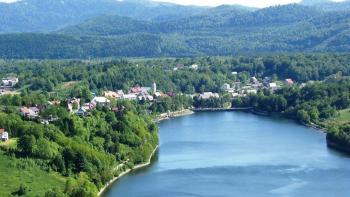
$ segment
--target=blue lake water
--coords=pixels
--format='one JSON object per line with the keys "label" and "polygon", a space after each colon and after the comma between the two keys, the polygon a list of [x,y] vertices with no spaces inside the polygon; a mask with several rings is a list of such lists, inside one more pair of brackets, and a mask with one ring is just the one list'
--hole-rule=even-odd
{"label": "blue lake water", "polygon": [[160,148],[153,161],[152,165],[144,169],[131,173],[118,181],[105,193],[104,197],[186,197],[207,196],[228,197],[235,196],[240,197],[251,196],[255,197],[274,196],[320,197],[324,196],[335,197],[350,197],[350,157],[327,148],[326,144],[325,135],[313,129],[304,127],[292,121],[280,118],[263,117],[241,112],[214,112],[212,113],[197,113],[193,115],[165,121],[160,124]]}

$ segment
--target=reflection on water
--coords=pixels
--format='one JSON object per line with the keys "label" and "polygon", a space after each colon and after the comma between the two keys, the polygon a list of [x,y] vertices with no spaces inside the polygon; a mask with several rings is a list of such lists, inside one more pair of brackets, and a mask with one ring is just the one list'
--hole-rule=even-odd
{"label": "reflection on water", "polygon": [[143,196],[147,197],[180,196],[310,196],[332,196],[346,197],[350,196],[350,160],[348,156],[328,149],[325,143],[325,135],[312,129],[301,126],[292,121],[274,117],[262,117],[240,112],[219,112],[217,113],[200,113],[163,122],[160,125],[160,149],[152,160],[152,165],[146,168],[132,172],[114,184],[104,196],[110,197],[119,196]]}

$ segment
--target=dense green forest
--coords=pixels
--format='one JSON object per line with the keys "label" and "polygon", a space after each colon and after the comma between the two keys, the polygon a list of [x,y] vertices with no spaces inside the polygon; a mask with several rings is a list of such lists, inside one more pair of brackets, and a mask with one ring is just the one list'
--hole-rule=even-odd
{"label": "dense green forest", "polygon": [[[35,61],[29,60],[0,61],[0,73],[13,73],[19,76],[20,79],[19,88],[25,87],[31,90],[42,90],[48,92],[53,91],[54,87],[63,82],[77,81],[81,81],[88,85],[89,89],[96,92],[103,90],[115,90],[120,89],[127,90],[134,85],[149,86],[154,82],[158,83],[158,88],[165,92],[180,92],[192,94],[207,91],[219,92],[222,85],[227,82],[233,82],[237,80],[244,82],[253,76],[260,78],[276,76],[275,77],[280,79],[291,78],[299,82],[306,82],[310,80],[318,81],[323,80],[332,74],[341,73],[345,76],[350,76],[350,69],[348,65],[350,61],[350,56],[345,54],[297,54],[293,55],[275,55],[257,56],[225,57],[208,57],[169,59],[128,60],[98,61],[81,61],[69,60],[63,61],[39,60]],[[193,64],[199,64],[199,70],[193,70],[189,68]],[[185,66],[174,73],[173,69],[178,66]],[[239,72],[238,76],[233,76],[232,71]]]}
{"label": "dense green forest", "polygon": [[[116,15],[104,15],[89,19],[79,24],[66,27],[54,32],[45,34],[37,33],[0,34],[0,57],[7,58],[48,58],[52,59],[69,58],[114,57],[148,57],[171,56],[175,57],[209,55],[229,55],[286,52],[345,52],[349,50],[349,10],[326,10],[313,6],[306,6],[298,4],[289,4],[291,5],[278,6],[255,10],[234,6],[221,6],[203,11],[193,15],[164,20],[145,20],[123,17]],[[349,2],[344,2],[345,6]]]}
{"label": "dense green forest", "polygon": [[139,0],[135,1],[131,0],[118,1],[114,0],[71,0],[67,1],[55,0],[23,0],[12,3],[6,3],[0,2],[1,17],[0,18],[0,33],[19,32],[44,32],[53,31],[68,25],[76,24],[82,22],[87,19],[103,15],[112,14],[117,14],[121,16],[125,16],[137,19],[158,20],[167,20],[197,14],[207,9],[205,7],[189,6],[184,6],[168,3],[162,3],[145,0]]}
{"label": "dense green forest", "polygon": [[[21,185],[10,184],[10,188],[1,192],[2,195],[10,195],[5,192],[11,192],[16,193],[22,189],[25,195],[32,195],[37,194],[43,196],[44,194],[48,196],[56,195],[65,196],[95,196],[100,188],[124,169],[148,160],[150,154],[158,143],[157,127],[147,116],[144,111],[139,109],[133,103],[118,103],[115,105],[119,110],[114,112],[103,108],[99,108],[95,110],[87,117],[83,119],[71,114],[67,112],[65,105],[48,107],[41,114],[46,115],[54,116],[56,120],[49,125],[44,125],[34,121],[29,121],[21,117],[18,112],[18,106],[25,104],[25,100],[32,98],[36,101],[35,95],[28,95],[8,96],[6,98],[18,102],[10,102],[2,97],[1,103],[4,108],[0,114],[0,127],[5,128],[10,134],[14,144],[10,146],[1,146],[6,155],[17,158],[13,161],[22,160],[22,164],[14,167],[13,172],[21,170],[21,168],[30,169],[34,166],[38,166],[43,171],[53,171],[57,173],[66,180],[63,186],[64,191],[60,190],[62,185],[50,185],[52,191],[45,190],[29,191],[25,188],[36,188],[36,183],[26,183],[22,181],[18,181]],[[122,168],[115,170],[118,164],[124,164]],[[43,100],[47,100],[43,94]],[[33,102],[32,105],[38,102]]]}

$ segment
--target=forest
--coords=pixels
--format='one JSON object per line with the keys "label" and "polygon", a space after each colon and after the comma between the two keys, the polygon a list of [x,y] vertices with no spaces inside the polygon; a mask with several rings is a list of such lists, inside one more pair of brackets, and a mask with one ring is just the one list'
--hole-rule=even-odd
{"label": "forest", "polygon": [[[297,4],[283,5],[260,9],[251,9],[234,6],[221,6],[197,12],[195,8],[192,9],[194,14],[177,17],[164,16],[168,20],[143,20],[136,18],[117,15],[101,15],[89,18],[85,21],[50,32],[42,32],[12,33],[0,34],[0,57],[5,58],[56,59],[79,58],[114,57],[191,57],[208,55],[212,56],[219,55],[241,55],[292,52],[345,52],[349,50],[349,31],[348,24],[350,19],[349,11],[345,9],[328,10],[316,7]],[[344,2],[346,7],[348,2]],[[191,8],[187,8],[190,13]]]}
{"label": "forest", "polygon": [[[19,114],[18,107],[25,103],[27,99],[32,99],[31,105],[39,103],[34,94],[21,94],[21,95],[1,97],[2,109],[0,113],[0,127],[5,128],[11,137],[9,145],[0,145],[1,158],[5,156],[11,158],[12,162],[10,169],[13,173],[22,169],[27,173],[33,168],[50,174],[54,171],[59,178],[65,180],[61,185],[47,185],[43,188],[33,191],[37,183],[33,182],[27,183],[20,180],[17,186],[15,182],[10,184],[8,189],[0,192],[3,195],[14,195],[25,196],[29,195],[52,196],[96,196],[99,190],[111,179],[125,169],[144,162],[148,160],[149,156],[158,143],[158,128],[145,113],[132,103],[114,103],[115,112],[100,106],[87,117],[81,118],[68,112],[64,102],[58,106],[49,106],[41,104],[44,108],[41,113],[42,117],[54,117],[54,121],[47,125],[41,123],[36,120],[26,119]],[[41,102],[47,102],[46,96],[41,96]],[[9,177],[1,181],[11,182],[13,178]],[[27,179],[26,174],[23,179]]]}

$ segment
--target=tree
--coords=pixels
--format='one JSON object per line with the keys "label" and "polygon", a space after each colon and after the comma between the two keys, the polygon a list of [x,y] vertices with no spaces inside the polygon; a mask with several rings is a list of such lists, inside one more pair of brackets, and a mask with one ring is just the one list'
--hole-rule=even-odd
{"label": "tree", "polygon": [[309,122],[310,124],[310,117],[308,113],[304,110],[298,110],[297,113],[297,118],[301,121],[308,124]]}
{"label": "tree", "polygon": [[13,192],[12,195],[25,196],[27,193],[28,189],[25,185],[21,184],[20,185],[17,191]]}
{"label": "tree", "polygon": [[32,155],[34,148],[36,140],[34,136],[32,135],[23,135],[23,136],[19,138],[18,145],[18,147],[24,155],[24,156],[28,156]]}

